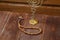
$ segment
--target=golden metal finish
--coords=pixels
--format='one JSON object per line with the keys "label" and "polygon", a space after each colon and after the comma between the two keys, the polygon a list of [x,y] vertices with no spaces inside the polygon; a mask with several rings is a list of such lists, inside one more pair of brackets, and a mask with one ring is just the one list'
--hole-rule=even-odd
{"label": "golden metal finish", "polygon": [[35,25],[39,22],[38,21],[34,19],[30,19],[32,20],[29,20],[29,23],[33,25]]}
{"label": "golden metal finish", "polygon": [[[28,0],[29,5],[31,5],[31,11],[32,15],[30,21],[29,19],[29,24],[34,25],[35,25],[39,22],[36,20],[35,19],[35,14],[36,10],[35,6],[37,6],[40,2],[42,0]],[[41,28],[33,27],[29,27],[25,28],[27,27],[22,27],[21,23],[20,23],[18,19],[18,26],[20,30],[27,34],[37,34],[41,33]],[[32,29],[33,30],[34,29],[39,31],[35,33],[31,32],[26,32],[26,29]],[[20,18],[20,17],[19,16],[19,18]]]}
{"label": "golden metal finish", "polygon": [[28,2],[31,6],[33,3],[36,5],[40,4],[41,0],[28,0]]}

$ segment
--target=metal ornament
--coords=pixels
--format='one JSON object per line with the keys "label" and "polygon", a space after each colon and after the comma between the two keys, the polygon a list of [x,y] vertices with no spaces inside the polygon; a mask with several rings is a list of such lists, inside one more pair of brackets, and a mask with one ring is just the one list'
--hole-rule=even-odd
{"label": "metal ornament", "polygon": [[[18,20],[18,28],[23,32],[26,34],[31,35],[37,35],[41,33],[42,32],[41,28],[35,27],[23,27],[20,22],[22,20],[19,18],[21,20]],[[32,29],[38,30],[38,31],[34,33],[35,32],[30,32],[25,30],[27,29],[31,29],[34,30]]]}
{"label": "metal ornament", "polygon": [[38,21],[34,19],[30,19],[32,20],[29,20],[29,23],[33,25],[35,25],[39,22]]}
{"label": "metal ornament", "polygon": [[[42,6],[43,0],[28,0],[29,5],[31,5],[31,11],[32,15],[30,20],[29,21],[30,24],[35,25],[39,23],[37,22],[39,21],[35,20],[35,16],[36,8],[37,5],[41,6]],[[40,4],[41,5],[39,5],[39,4]]]}
{"label": "metal ornament", "polygon": [[35,20],[35,15],[36,9],[35,5],[36,6],[39,4],[40,0],[30,0],[29,2],[31,5],[31,11],[32,15],[30,21],[29,19],[29,24],[34,25],[38,24],[38,22],[39,21]]}
{"label": "metal ornament", "polygon": [[[17,19],[19,19],[18,22],[18,28],[23,32],[30,35],[36,35],[41,33],[42,31],[42,29],[38,27],[23,27],[22,24],[22,20],[24,20],[21,16]],[[31,5],[31,11],[32,15],[30,21],[29,19],[29,24],[34,25],[38,24],[38,20],[35,19],[36,7],[39,3],[42,4],[43,3],[39,0],[28,0],[29,5]],[[27,29],[32,29],[33,30],[34,29],[39,31],[36,32],[30,32],[25,30]],[[43,1],[44,0],[42,0],[42,1]],[[42,3],[40,3],[40,2],[41,2]]]}

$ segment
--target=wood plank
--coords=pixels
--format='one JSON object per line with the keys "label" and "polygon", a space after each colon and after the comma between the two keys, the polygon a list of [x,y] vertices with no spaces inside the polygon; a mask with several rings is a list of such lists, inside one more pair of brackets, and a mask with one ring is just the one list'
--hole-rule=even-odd
{"label": "wood plank", "polygon": [[[55,5],[60,5],[60,0],[44,0],[44,3],[42,4],[46,4]],[[0,0],[0,2],[14,2],[21,3],[19,2],[23,3],[27,3],[28,0]]]}
{"label": "wood plank", "polygon": [[26,2],[28,0],[0,0],[1,1],[5,1],[16,2]]}
{"label": "wood plank", "polygon": [[[16,4],[4,3],[0,3],[0,10],[9,11],[20,12],[24,12],[31,13],[31,10],[30,12],[31,9],[30,10],[31,7],[32,6],[21,4]],[[39,7],[41,6],[36,6],[37,11],[35,12],[37,13],[50,15],[57,15],[58,16],[59,15],[60,17],[60,7],[53,7],[47,6],[43,6]]]}
{"label": "wood plank", "polygon": [[56,5],[60,5],[60,0],[48,0],[44,1],[44,4]]}

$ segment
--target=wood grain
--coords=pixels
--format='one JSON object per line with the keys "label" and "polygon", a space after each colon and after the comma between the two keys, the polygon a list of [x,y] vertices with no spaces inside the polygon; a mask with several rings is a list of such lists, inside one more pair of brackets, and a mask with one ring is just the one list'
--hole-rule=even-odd
{"label": "wood grain", "polygon": [[[38,40],[60,40],[60,34],[59,34],[60,32],[59,31],[60,30],[60,16],[50,16],[50,15],[42,15],[42,14],[36,13],[35,16],[39,20],[40,24],[36,25],[37,27],[39,27],[43,29],[43,33],[38,35],[28,35],[24,33],[21,30],[19,30],[19,28],[18,28],[18,24],[17,24],[18,18],[19,16],[23,16],[23,18],[25,19],[25,22],[27,22],[29,20],[25,18],[26,14],[28,14],[28,18],[32,15],[28,13],[24,13],[24,12],[23,13],[20,13],[20,12],[0,11],[0,20],[1,22],[0,22],[0,33],[1,33],[2,29],[4,26],[3,25],[7,23],[5,21],[7,21],[7,19],[5,20],[6,16],[8,16],[8,15],[13,14],[10,17],[8,21],[4,31],[2,35],[0,35],[0,40],[37,40],[38,39]],[[31,25],[27,24],[27,26],[31,26]],[[26,27],[26,25],[24,27]],[[37,15],[39,15],[37,16]],[[38,17],[38,16],[40,16]],[[3,24],[3,23],[5,23]],[[40,25],[40,26],[39,25]]]}
{"label": "wood grain", "polygon": [[[43,4],[55,5],[60,5],[60,0],[44,0]],[[27,3],[28,0],[0,0],[2,2],[9,2],[20,3]]]}
{"label": "wood grain", "polygon": [[[17,4],[5,3],[0,3],[0,10],[5,11],[9,11],[20,12],[24,12],[31,13],[31,6],[22,4]],[[42,7],[36,6],[36,10],[37,8],[36,13],[37,13],[49,15],[52,15],[55,16],[53,15],[60,16],[60,7],[56,7],[46,6],[40,6]]]}

